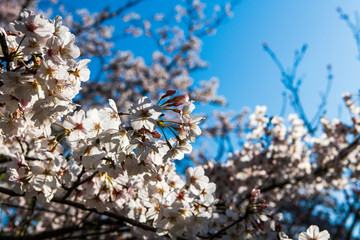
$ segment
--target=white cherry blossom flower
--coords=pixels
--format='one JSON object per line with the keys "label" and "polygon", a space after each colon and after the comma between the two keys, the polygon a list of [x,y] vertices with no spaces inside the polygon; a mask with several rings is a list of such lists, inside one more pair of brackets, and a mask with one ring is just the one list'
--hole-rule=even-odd
{"label": "white cherry blossom flower", "polygon": [[87,137],[89,138],[96,137],[99,133],[103,131],[103,125],[104,123],[101,118],[99,114],[99,110],[95,109],[92,109],[86,112],[86,118],[83,123],[83,125],[87,132]]}
{"label": "white cherry blossom flower", "polygon": [[90,76],[90,71],[87,66],[90,62],[90,59],[83,59],[85,60],[81,60],[72,68],[74,69],[69,70],[69,72],[73,78],[82,82],[85,82],[89,80]]}
{"label": "white cherry blossom flower", "polygon": [[84,139],[87,133],[85,128],[83,124],[84,122],[85,116],[85,112],[82,110],[76,112],[71,116],[67,116],[64,121],[63,126],[70,131],[69,137],[68,138],[68,142],[69,140],[70,144],[73,142],[79,141],[80,139]]}
{"label": "white cherry blossom flower", "polygon": [[195,168],[189,167],[186,171],[186,185],[190,186],[191,185],[195,186],[197,189],[201,190],[206,187],[209,181],[209,178],[203,174],[205,174],[205,173],[204,169],[200,166],[199,166]]}
{"label": "white cherry blossom flower", "polygon": [[328,231],[326,230],[322,230],[324,231],[319,232],[319,227],[315,225],[311,225],[307,230],[308,231],[300,233],[298,240],[328,240],[330,237],[330,235]]}
{"label": "white cherry blossom flower", "polygon": [[39,36],[44,38],[48,38],[52,36],[55,30],[54,24],[48,19],[47,19],[43,16],[39,14],[35,15],[32,11],[26,9],[21,13],[22,21],[14,21],[16,22],[11,24],[11,27],[17,32],[23,33],[30,36],[35,37]]}
{"label": "white cherry blossom flower", "polygon": [[55,162],[42,162],[36,161],[31,168],[31,170],[35,177],[34,180],[34,184],[33,186],[36,191],[41,192],[43,193],[47,201],[49,202],[52,198],[57,189],[60,185],[56,177],[59,170],[58,166],[53,163]]}
{"label": "white cherry blossom flower", "polygon": [[152,105],[150,99],[146,97],[142,97],[138,102],[138,103],[131,106],[129,110],[130,112],[131,123],[131,127],[135,130],[139,130],[143,128],[144,128],[152,132],[156,128],[157,124],[157,120],[161,114],[160,107],[156,105]]}

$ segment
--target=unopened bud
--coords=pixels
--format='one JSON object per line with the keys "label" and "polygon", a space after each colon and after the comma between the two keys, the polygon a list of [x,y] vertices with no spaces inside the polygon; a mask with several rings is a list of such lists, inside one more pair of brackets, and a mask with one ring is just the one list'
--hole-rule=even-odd
{"label": "unopened bud", "polygon": [[26,107],[28,105],[29,101],[21,99],[20,102],[22,107]]}
{"label": "unopened bud", "polygon": [[176,93],[176,90],[167,90],[166,94],[164,95],[160,98],[160,101],[165,98],[173,95]]}
{"label": "unopened bud", "polygon": [[177,91],[175,90],[167,90],[166,94],[163,96],[167,96],[165,97],[170,96],[171,96],[175,94]]}
{"label": "unopened bud", "polygon": [[281,232],[281,230],[282,228],[280,223],[276,223],[275,228],[276,233],[277,232]]}
{"label": "unopened bud", "polygon": [[157,131],[151,133],[154,138],[157,139],[159,139],[163,136]]}
{"label": "unopened bud", "polygon": [[175,98],[169,99],[169,100],[165,102],[164,106],[179,106],[187,102],[189,102],[189,96],[186,94],[182,95],[180,95],[173,97]]}

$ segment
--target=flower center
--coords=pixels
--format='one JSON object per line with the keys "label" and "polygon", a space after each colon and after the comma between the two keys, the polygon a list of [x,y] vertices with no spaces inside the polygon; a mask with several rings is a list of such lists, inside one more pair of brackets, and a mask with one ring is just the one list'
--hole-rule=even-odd
{"label": "flower center", "polygon": [[34,33],[37,28],[38,30],[38,26],[35,24],[31,22],[31,23],[26,24],[27,31],[28,29],[29,31]]}

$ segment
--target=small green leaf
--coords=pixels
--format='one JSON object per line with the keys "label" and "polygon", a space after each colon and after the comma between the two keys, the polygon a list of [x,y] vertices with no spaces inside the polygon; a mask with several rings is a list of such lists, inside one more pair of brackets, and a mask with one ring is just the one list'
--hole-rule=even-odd
{"label": "small green leaf", "polygon": [[0,181],[1,181],[5,174],[6,173],[1,173],[0,176]]}

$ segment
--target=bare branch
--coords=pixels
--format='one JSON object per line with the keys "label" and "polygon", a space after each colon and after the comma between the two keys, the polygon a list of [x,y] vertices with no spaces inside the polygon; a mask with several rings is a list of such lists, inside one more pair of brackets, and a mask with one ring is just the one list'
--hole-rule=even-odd
{"label": "bare branch", "polygon": [[[291,179],[287,179],[280,182],[274,183],[270,185],[259,187],[262,193],[278,188],[281,188],[289,184],[295,184],[303,180],[312,175],[317,176],[321,175],[323,173],[327,172],[328,168],[329,170],[330,165],[336,163],[345,158],[360,145],[360,137],[358,137],[350,144],[345,148],[339,151],[338,155],[330,161],[325,164],[324,166],[320,167],[313,172],[309,174],[304,174]],[[239,202],[240,203],[247,199],[251,196],[251,195],[250,191],[246,196],[242,198]]]}
{"label": "bare branch", "polygon": [[[152,231],[150,232],[155,232],[158,230],[155,228],[127,217],[108,211],[100,212],[95,209],[89,209],[85,207],[85,205],[80,203],[68,200],[64,200],[61,198],[54,198],[50,201],[70,206],[79,209],[92,212],[109,217],[122,221],[134,226],[139,227],[145,230]],[[14,197],[21,197],[25,195],[23,194],[18,194],[11,190],[1,187],[0,188],[0,192]]]}
{"label": "bare branch", "polygon": [[229,229],[237,224],[238,224],[247,218],[249,213],[247,212],[243,215],[237,220],[233,222],[227,226],[221,229],[215,233],[214,234],[210,234],[207,236],[202,236],[200,235],[197,237],[205,239],[210,239],[221,238],[226,232]]}
{"label": "bare branch", "polygon": [[121,14],[125,11],[134,6],[140,3],[143,0],[130,0],[132,1],[128,1],[125,5],[110,13],[107,13],[107,9],[104,9],[102,13],[98,19],[92,24],[85,27],[79,28],[73,31],[76,36],[91,29],[94,27],[98,28],[97,27],[106,21],[117,16]]}
{"label": "bare branch", "polygon": [[325,111],[326,106],[332,83],[333,76],[331,70],[331,66],[329,65],[327,66],[328,72],[327,83],[325,91],[321,96],[321,101],[318,109],[311,121],[309,119],[306,114],[300,98],[300,88],[302,80],[301,77],[297,79],[296,74],[298,68],[306,52],[307,45],[303,45],[300,51],[295,51],[294,62],[290,70],[286,71],[284,67],[274,52],[270,48],[265,42],[262,47],[269,55],[273,61],[279,69],[281,73],[282,77],[281,81],[290,94],[289,96],[291,99],[291,105],[293,109],[299,116],[304,122],[304,124],[311,135],[313,135],[317,129],[321,118]]}

